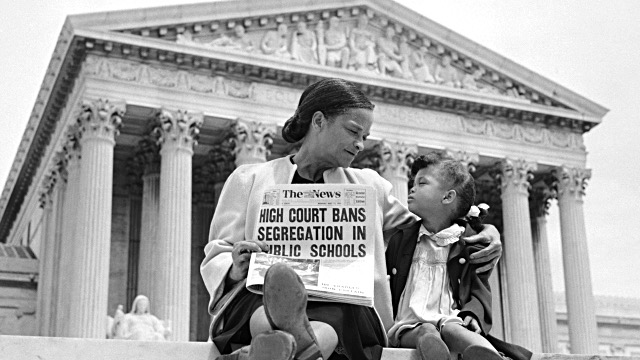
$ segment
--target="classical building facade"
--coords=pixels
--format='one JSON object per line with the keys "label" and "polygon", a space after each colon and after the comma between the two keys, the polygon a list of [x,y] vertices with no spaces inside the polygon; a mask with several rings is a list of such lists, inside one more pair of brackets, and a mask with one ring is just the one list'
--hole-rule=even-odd
{"label": "classical building facade", "polygon": [[218,194],[228,174],[241,164],[261,162],[297,151],[278,135],[283,122],[293,113],[303,88],[324,77],[340,77],[356,83],[377,104],[371,138],[353,166],[374,168],[394,185],[396,196],[405,200],[407,193],[407,170],[413,156],[430,151],[443,151],[466,163],[479,183],[479,200],[492,206],[490,221],[498,226],[504,238],[504,257],[492,278],[496,319],[494,334],[541,352],[557,352],[558,330],[551,281],[545,222],[550,199],[557,199],[561,225],[567,305],[568,340],[574,353],[597,353],[598,338],[582,204],[590,169],[585,169],[586,153],[582,135],[601,122],[607,109],[389,0],[339,0],[317,1],[245,0],[71,16],[64,25],[0,201],[0,242],[32,248],[40,262],[37,283],[37,334],[54,336],[105,337],[106,317],[121,303],[127,308],[137,293],[149,296],[153,313],[171,322],[173,340],[206,340],[208,328],[207,294],[198,272]]}

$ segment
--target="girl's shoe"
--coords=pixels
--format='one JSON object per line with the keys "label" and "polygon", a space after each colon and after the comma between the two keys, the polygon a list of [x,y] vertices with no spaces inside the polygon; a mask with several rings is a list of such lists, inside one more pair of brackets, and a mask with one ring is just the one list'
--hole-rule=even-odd
{"label": "girl's shoe", "polygon": [[301,279],[289,266],[283,263],[276,263],[266,271],[263,292],[263,302],[266,316],[272,328],[290,333],[295,339],[297,346],[296,360],[313,360],[322,359],[322,355],[312,328],[306,314],[307,298],[307,292]]}
{"label": "girl's shoe", "polygon": [[477,345],[471,345],[464,350],[463,355],[463,360],[503,360],[502,356],[496,352],[490,349]]}
{"label": "girl's shoe", "polygon": [[433,334],[425,334],[418,339],[418,344],[417,348],[421,356],[422,360],[450,360],[450,352],[448,348],[444,342],[439,335]]}

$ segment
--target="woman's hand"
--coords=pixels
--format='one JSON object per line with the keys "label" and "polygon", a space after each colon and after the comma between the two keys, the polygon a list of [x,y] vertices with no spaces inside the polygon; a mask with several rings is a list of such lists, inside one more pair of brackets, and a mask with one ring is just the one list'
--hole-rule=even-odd
{"label": "woman's hand", "polygon": [[471,316],[466,316],[463,321],[463,326],[469,330],[476,333],[480,333],[481,329],[476,319]]}
{"label": "woman's hand", "polygon": [[476,270],[476,273],[481,273],[490,270],[495,267],[502,254],[502,245],[499,232],[493,225],[488,224],[484,224],[484,229],[478,234],[463,238],[466,243],[488,243],[487,247],[470,255],[470,262],[474,264],[486,264]]}
{"label": "woman's hand", "polygon": [[256,252],[264,252],[268,251],[268,246],[265,242],[253,240],[245,240],[233,244],[232,256],[233,262],[232,266],[227,276],[228,280],[232,283],[235,283],[247,277],[248,270],[251,253]]}

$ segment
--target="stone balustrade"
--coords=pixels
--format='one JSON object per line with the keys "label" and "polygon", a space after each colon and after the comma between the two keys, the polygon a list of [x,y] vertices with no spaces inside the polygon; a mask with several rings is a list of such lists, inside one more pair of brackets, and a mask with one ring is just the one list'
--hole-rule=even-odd
{"label": "stone balustrade", "polygon": [[[143,360],[213,360],[220,354],[212,343],[200,342],[151,342],[137,341],[67,338],[15,336],[8,336],[0,335],[0,351],[2,359],[23,360],[68,360],[83,359],[106,360],[134,359]],[[532,360],[640,360],[640,357],[615,356],[550,354],[537,353],[532,356]],[[420,360],[420,356],[415,350],[401,349],[384,349],[381,360]]]}

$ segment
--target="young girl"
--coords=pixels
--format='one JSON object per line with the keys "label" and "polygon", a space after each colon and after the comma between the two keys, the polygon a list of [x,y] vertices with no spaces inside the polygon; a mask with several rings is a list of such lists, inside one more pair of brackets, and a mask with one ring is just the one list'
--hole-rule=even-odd
{"label": "young girl", "polygon": [[[386,251],[387,270],[390,278],[395,323],[388,333],[391,344],[400,347],[419,349],[423,359],[449,359],[451,352],[462,354],[464,359],[493,359],[498,360],[502,358],[492,343],[512,358],[528,359],[532,354],[521,347],[505,343],[488,335],[491,325],[491,295],[488,282],[489,272],[476,274],[476,267],[469,264],[469,255],[479,249],[464,245],[460,238],[465,230],[466,221],[462,220],[468,213],[475,199],[475,181],[461,163],[433,153],[418,158],[413,164],[411,172],[414,184],[408,197],[408,209],[421,218],[421,223],[400,227],[392,237]],[[480,213],[486,214],[486,208],[480,210],[474,206],[473,228],[481,228]]]}

